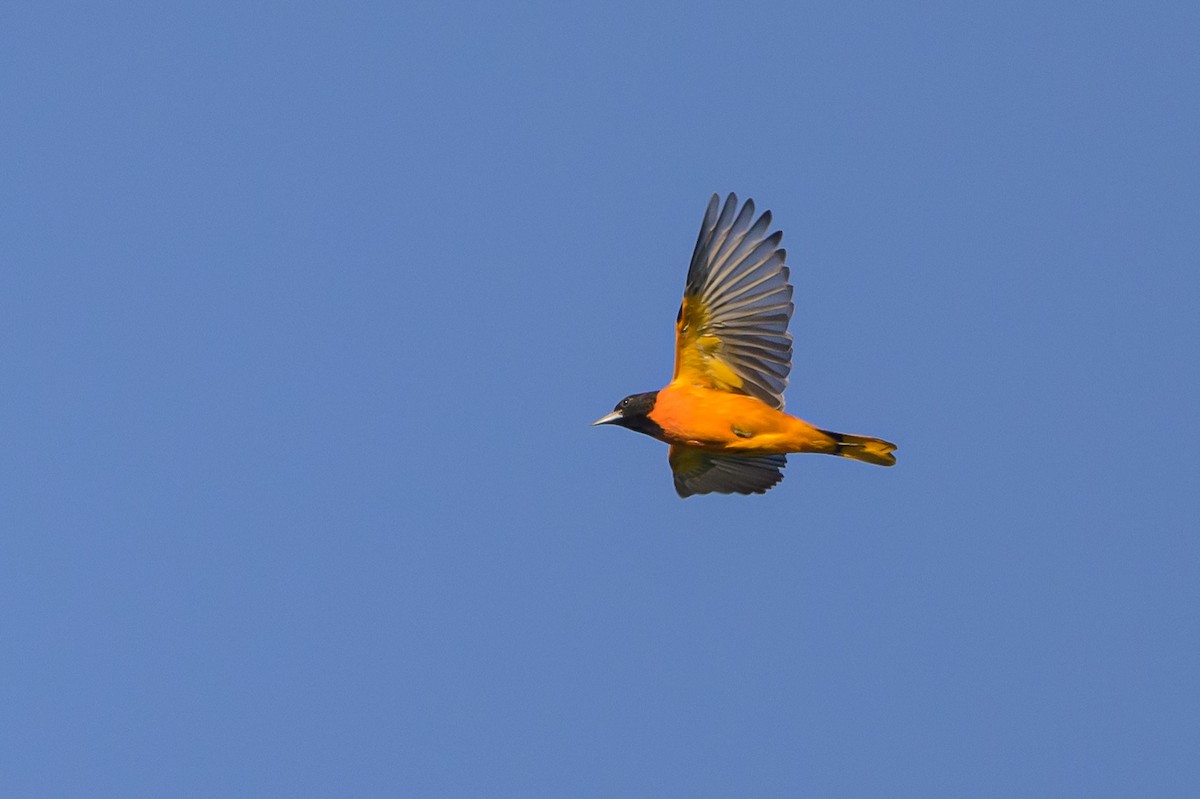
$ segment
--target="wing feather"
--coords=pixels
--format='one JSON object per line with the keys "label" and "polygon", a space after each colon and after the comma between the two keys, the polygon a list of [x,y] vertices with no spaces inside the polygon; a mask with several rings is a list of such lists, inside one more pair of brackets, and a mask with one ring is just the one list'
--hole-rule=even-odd
{"label": "wing feather", "polygon": [[674,476],[675,489],[681,498],[697,494],[719,493],[762,494],[782,480],[782,470],[786,464],[786,455],[744,456],[710,453],[693,447],[671,446],[669,454],[669,460]]}
{"label": "wing feather", "polygon": [[783,408],[783,395],[791,369],[792,341],[787,329],[794,308],[793,293],[780,231],[768,234],[772,217],[768,210],[755,219],[755,204],[749,199],[739,208],[737,196],[730,193],[723,204],[715,193],[708,203],[689,269],[677,326],[675,378],[711,388],[750,395],[775,408]]}

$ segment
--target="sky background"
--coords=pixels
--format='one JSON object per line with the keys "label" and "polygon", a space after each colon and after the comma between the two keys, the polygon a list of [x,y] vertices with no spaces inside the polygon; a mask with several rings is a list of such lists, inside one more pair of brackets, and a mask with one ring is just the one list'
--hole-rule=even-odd
{"label": "sky background", "polygon": [[[1200,420],[1200,276],[1200,14],[1195,3],[791,4],[120,3],[67,5],[8,3],[0,13],[0,527],[0,794],[7,796],[1200,796]],[[829,429],[882,436],[899,444],[896,468],[794,455],[779,486],[762,497],[676,497],[662,444],[620,429],[588,427],[626,394],[660,388],[671,376],[674,316],[707,197],[732,190],[775,212],[796,285],[795,358],[787,409]]]}

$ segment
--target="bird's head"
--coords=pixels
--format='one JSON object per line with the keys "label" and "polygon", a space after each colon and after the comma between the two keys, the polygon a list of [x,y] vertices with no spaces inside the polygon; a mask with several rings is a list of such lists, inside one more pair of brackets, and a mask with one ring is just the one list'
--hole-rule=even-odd
{"label": "bird's head", "polygon": [[631,395],[618,402],[613,411],[594,422],[593,425],[614,424],[655,437],[661,437],[663,430],[650,416],[654,408],[658,392],[654,391]]}

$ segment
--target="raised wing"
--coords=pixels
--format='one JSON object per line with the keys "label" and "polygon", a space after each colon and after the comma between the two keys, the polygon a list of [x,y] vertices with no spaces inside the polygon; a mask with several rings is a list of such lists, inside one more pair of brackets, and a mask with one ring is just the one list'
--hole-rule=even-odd
{"label": "raised wing", "polygon": [[791,367],[792,340],[787,328],[794,307],[785,250],[779,247],[782,232],[767,233],[772,221],[769,210],[754,221],[754,202],[748,199],[739,212],[736,194],[730,194],[721,210],[718,197],[715,193],[708,204],[688,273],[684,296],[677,322],[675,378],[706,387],[750,395],[777,409],[784,407],[783,394]]}
{"label": "raised wing", "polygon": [[692,447],[673,445],[669,451],[669,461],[673,472],[676,491],[683,498],[696,494],[719,493],[762,494],[782,480],[782,470],[786,464],[786,456],[781,454],[756,456],[741,456],[716,454]]}

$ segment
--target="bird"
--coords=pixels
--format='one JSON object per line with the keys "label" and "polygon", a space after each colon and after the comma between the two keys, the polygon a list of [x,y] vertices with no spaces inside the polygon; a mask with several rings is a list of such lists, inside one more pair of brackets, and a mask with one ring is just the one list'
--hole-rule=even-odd
{"label": "bird", "polygon": [[883,466],[894,466],[896,445],[879,438],[828,431],[784,412],[784,393],[791,369],[792,338],[787,329],[795,306],[781,230],[768,234],[773,219],[769,209],[756,218],[752,198],[739,207],[737,195],[730,192],[723,205],[715,192],[707,205],[687,275],[683,298],[676,320],[675,364],[672,380],[662,389],[629,395],[592,425],[618,425],[670,444],[668,458],[679,497],[715,493],[762,494],[780,482],[788,453],[823,453]]}

